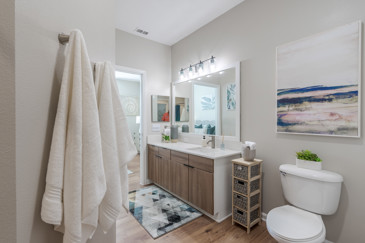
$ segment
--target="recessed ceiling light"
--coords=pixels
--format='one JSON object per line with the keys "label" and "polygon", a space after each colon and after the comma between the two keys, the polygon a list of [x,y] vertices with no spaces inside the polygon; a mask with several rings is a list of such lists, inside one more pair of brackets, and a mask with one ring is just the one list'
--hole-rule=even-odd
{"label": "recessed ceiling light", "polygon": [[223,74],[224,72],[225,71],[221,71],[220,73],[219,71],[219,74]]}
{"label": "recessed ceiling light", "polygon": [[208,78],[212,76],[210,75],[205,76]]}
{"label": "recessed ceiling light", "polygon": [[201,80],[200,76],[198,79],[199,80]]}

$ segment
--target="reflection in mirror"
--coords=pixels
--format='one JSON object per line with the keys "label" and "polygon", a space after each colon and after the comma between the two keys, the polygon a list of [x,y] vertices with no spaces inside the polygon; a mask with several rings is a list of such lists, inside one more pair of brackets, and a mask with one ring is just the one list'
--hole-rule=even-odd
{"label": "reflection in mirror", "polygon": [[177,97],[175,97],[175,121],[178,122],[188,122],[189,120],[189,98]]}
{"label": "reflection in mirror", "polygon": [[152,115],[151,113],[152,118],[152,122],[168,122],[170,121],[169,110],[169,96],[152,95],[151,97],[152,111]]}
{"label": "reflection in mirror", "polygon": [[[173,93],[175,97],[174,117],[177,124],[189,127],[188,132],[196,134],[223,135],[232,137],[239,142],[240,138],[240,109],[239,105],[240,95],[239,63],[233,67],[193,79],[188,81],[180,82],[176,82],[173,86]],[[184,103],[184,106],[191,109],[185,109],[189,119],[185,120],[181,120],[181,110],[177,112],[177,104]],[[178,113],[180,113],[180,120],[176,119],[179,117]]]}

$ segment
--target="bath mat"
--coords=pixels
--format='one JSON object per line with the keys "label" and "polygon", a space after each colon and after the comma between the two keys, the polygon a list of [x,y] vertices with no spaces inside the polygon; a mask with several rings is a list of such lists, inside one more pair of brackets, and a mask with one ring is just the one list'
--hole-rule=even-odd
{"label": "bath mat", "polygon": [[134,173],[133,171],[129,170],[128,171],[128,175]]}
{"label": "bath mat", "polygon": [[158,187],[153,185],[148,187],[142,188],[138,190],[129,192],[129,210],[131,213],[150,235],[155,239],[187,223],[203,215],[198,211],[172,195]]}

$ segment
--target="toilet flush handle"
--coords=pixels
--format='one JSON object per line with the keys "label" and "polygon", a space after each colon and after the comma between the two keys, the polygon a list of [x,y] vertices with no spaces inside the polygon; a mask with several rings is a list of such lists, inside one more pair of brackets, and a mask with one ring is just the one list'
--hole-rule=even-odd
{"label": "toilet flush handle", "polygon": [[284,176],[286,176],[286,172],[280,171],[280,173]]}

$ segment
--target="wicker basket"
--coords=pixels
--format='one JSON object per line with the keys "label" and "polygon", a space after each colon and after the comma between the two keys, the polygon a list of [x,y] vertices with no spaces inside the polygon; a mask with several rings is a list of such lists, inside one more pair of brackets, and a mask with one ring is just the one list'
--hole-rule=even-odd
{"label": "wicker basket", "polygon": [[[247,197],[236,193],[233,193],[233,205],[241,209],[246,210],[247,210],[249,204],[248,199]],[[259,202],[260,195],[259,193],[255,195],[250,197],[250,207],[252,207],[256,206]]]}
{"label": "wicker basket", "polygon": [[[234,208],[233,215],[233,219],[238,222],[247,227],[247,212],[239,209],[235,207]],[[254,209],[250,214],[250,222],[248,223],[251,223],[257,219],[259,218],[259,209]]]}
{"label": "wicker basket", "polygon": [[[248,182],[236,179],[235,177],[234,179],[234,190],[240,193],[247,195],[248,193]],[[255,179],[257,180],[252,181],[250,185],[250,192],[253,192],[259,189],[260,185],[260,179]]]}
{"label": "wicker basket", "polygon": [[[234,176],[245,180],[251,179],[249,178],[248,177],[248,166],[238,165],[240,164],[234,164]],[[251,178],[256,176],[260,174],[260,166],[259,164],[257,165],[251,166]]]}
{"label": "wicker basket", "polygon": [[234,207],[233,218],[236,221],[246,226],[247,226],[247,212],[243,211],[240,210]]}
{"label": "wicker basket", "polygon": [[251,223],[260,217],[259,212],[260,212],[259,209],[260,208],[253,210],[250,215],[250,223]]}

